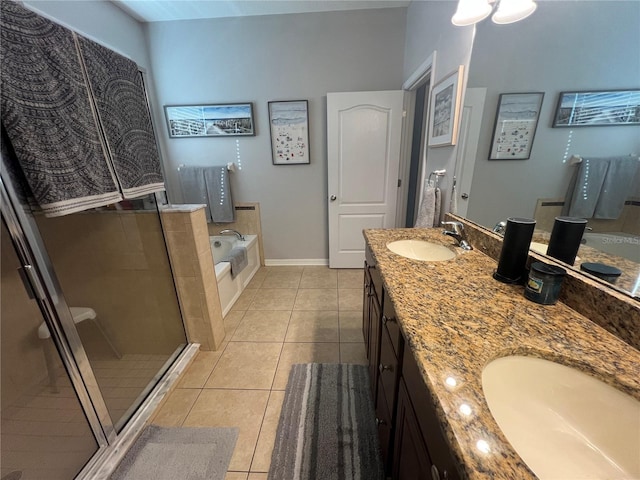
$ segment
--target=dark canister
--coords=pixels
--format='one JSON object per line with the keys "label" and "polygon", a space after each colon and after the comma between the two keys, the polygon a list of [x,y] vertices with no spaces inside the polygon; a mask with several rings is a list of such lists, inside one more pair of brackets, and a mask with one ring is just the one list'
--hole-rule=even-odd
{"label": "dark canister", "polygon": [[562,283],[567,271],[560,267],[539,262],[535,262],[531,264],[528,280],[525,286],[524,295],[526,298],[540,304],[548,305],[557,303]]}
{"label": "dark canister", "polygon": [[587,224],[587,220],[581,218],[560,216],[555,218],[554,225],[551,234],[547,254],[570,265],[573,265]]}
{"label": "dark canister", "polygon": [[622,272],[621,270],[615,267],[601,263],[593,263],[589,262],[587,263],[582,263],[580,267],[581,270],[593,275],[606,281],[611,284],[615,284],[619,277],[621,276]]}
{"label": "dark canister", "polygon": [[526,263],[528,256],[529,249],[536,222],[534,219],[513,217],[508,218],[497,269],[493,276],[496,280],[506,283],[512,284],[523,283],[526,277]]}

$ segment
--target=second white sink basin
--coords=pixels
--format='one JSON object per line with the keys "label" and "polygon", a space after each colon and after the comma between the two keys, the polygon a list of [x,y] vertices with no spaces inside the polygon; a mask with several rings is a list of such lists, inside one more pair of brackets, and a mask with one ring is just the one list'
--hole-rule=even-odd
{"label": "second white sink basin", "polygon": [[482,371],[482,387],[491,412],[503,433],[530,469],[541,479],[640,479],[640,401],[580,371],[552,362],[533,357],[519,356],[508,356],[491,361]]}
{"label": "second white sink basin", "polygon": [[442,261],[454,258],[456,255],[452,250],[442,245],[420,240],[401,240],[388,243],[387,248],[394,253],[412,259],[426,261]]}

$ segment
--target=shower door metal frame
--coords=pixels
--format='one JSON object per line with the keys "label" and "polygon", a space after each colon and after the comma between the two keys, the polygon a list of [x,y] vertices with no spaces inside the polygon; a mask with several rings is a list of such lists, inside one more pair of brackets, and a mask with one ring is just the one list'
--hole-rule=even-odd
{"label": "shower door metal frame", "polygon": [[8,171],[5,158],[3,154],[0,175],[0,208],[17,251],[19,259],[23,266],[29,265],[28,271],[32,272],[29,278],[45,321],[75,390],[100,450],[116,440],[116,434],[112,420],[107,408],[77,331],[63,293],[33,218],[25,212],[10,181],[5,181],[4,172]]}

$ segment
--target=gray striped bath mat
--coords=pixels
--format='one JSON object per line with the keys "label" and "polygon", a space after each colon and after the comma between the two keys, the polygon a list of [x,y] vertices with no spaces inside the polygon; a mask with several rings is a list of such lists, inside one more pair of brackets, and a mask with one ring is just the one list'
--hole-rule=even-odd
{"label": "gray striped bath mat", "polygon": [[368,370],[366,366],[349,364],[299,364],[292,367],[288,382],[274,446],[268,480],[349,480],[376,480],[384,478],[380,456],[374,408],[370,395]]}

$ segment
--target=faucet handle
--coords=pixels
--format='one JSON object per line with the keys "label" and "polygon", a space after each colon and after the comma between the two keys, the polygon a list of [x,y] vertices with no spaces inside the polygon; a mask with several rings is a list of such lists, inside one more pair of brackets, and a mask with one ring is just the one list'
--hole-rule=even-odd
{"label": "faucet handle", "polygon": [[461,222],[457,221],[441,221],[441,226],[445,227],[449,226],[453,227],[453,231],[457,234],[461,234],[464,229],[464,225]]}

